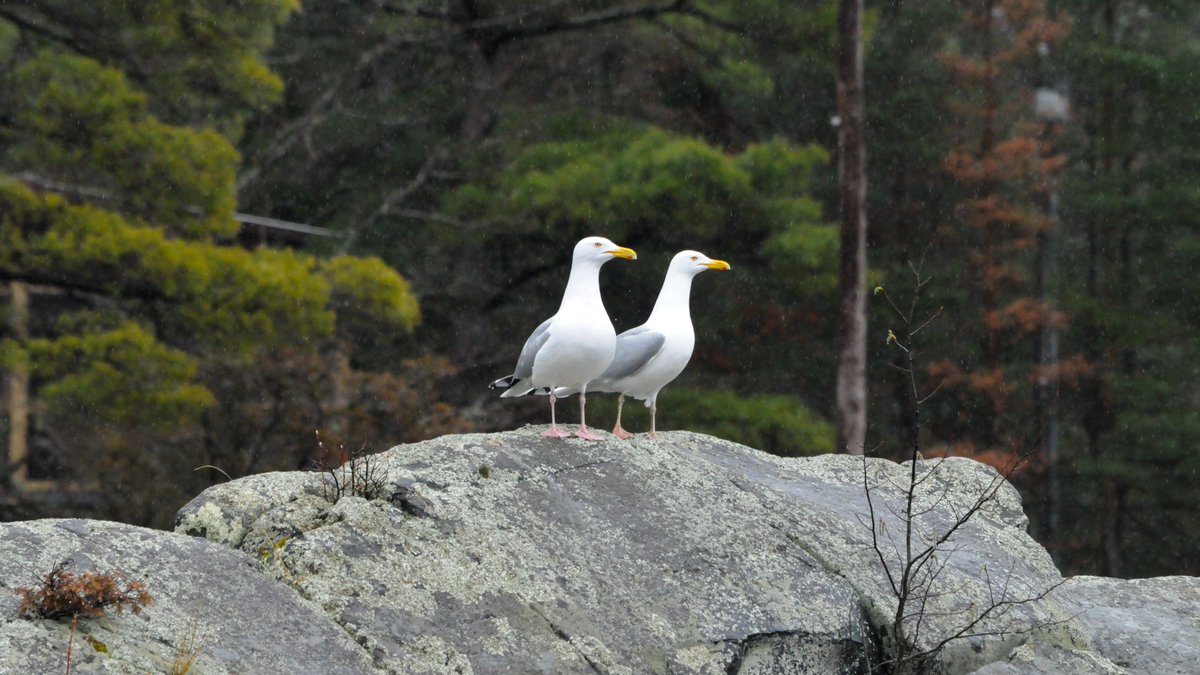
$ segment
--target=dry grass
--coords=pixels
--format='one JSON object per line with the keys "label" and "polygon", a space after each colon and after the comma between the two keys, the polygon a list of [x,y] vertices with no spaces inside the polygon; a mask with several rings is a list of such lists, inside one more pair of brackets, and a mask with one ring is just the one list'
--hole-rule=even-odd
{"label": "dry grass", "polygon": [[22,598],[18,608],[18,616],[27,619],[88,618],[104,616],[108,609],[114,608],[120,613],[127,609],[136,614],[154,601],[141,581],[132,581],[119,572],[106,573],[87,571],[77,575],[66,570],[66,561],[57,564],[47,573],[39,577],[39,585],[34,588],[18,588],[14,591]]}
{"label": "dry grass", "polygon": [[198,621],[193,621],[187,629],[181,633],[177,641],[175,654],[169,671],[169,675],[187,675],[191,670],[205,645],[199,637]]}

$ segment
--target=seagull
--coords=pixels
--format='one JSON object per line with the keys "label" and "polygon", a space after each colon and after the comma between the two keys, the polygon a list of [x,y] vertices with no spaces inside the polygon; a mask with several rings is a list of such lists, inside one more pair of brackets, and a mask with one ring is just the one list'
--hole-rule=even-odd
{"label": "seagull", "polygon": [[621,247],[604,237],[588,237],[578,242],[574,248],[570,275],[558,312],[535,329],[523,347],[513,374],[495,381],[489,386],[506,389],[502,397],[522,396],[538,390],[545,390],[550,394],[551,427],[540,435],[557,438],[569,437],[571,433],[558,429],[555,418],[556,389],[563,386],[579,393],[581,425],[574,435],[587,440],[598,440],[602,438],[587,429],[585,418],[586,394],[589,383],[602,373],[612,361],[616,344],[615,331],[601,299],[598,277],[601,265],[615,258],[635,260],[637,255],[631,248]]}
{"label": "seagull", "polygon": [[[614,392],[619,394],[617,416],[613,434],[625,440],[633,436],[621,427],[621,413],[626,395],[644,401],[651,412],[651,437],[656,436],[656,399],[660,390],[679,375],[690,360],[695,341],[689,306],[692,281],[696,275],[707,270],[730,270],[730,265],[726,261],[712,259],[698,251],[686,250],[676,254],[670,263],[663,285],[651,314],[645,323],[622,333],[616,339],[616,350],[611,365],[587,388],[594,392]],[[575,389],[564,387],[554,390],[553,394],[562,397],[572,394]]]}

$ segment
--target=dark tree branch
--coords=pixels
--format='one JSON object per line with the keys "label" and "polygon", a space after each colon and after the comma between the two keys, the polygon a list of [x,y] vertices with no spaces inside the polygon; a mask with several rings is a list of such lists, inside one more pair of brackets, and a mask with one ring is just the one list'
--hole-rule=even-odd
{"label": "dark tree branch", "polygon": [[386,13],[399,16],[424,19],[449,23],[454,19],[446,12],[442,12],[422,7],[403,7],[387,2],[379,2],[378,7]]}
{"label": "dark tree branch", "polygon": [[23,29],[36,34],[80,53],[90,53],[86,45],[80,42],[68,34],[59,33],[46,26],[41,25],[15,12],[11,9],[0,3],[0,18],[8,21]]}
{"label": "dark tree branch", "polygon": [[42,270],[28,269],[17,272],[9,271],[0,271],[0,282],[21,282],[33,285],[43,285],[91,297],[114,298],[151,302],[174,300],[154,287],[147,285],[127,285],[116,289],[99,284],[91,284],[68,278],[64,275]]}
{"label": "dark tree branch", "polygon": [[662,19],[662,17],[651,18],[650,23],[703,60],[706,65],[716,68],[720,66],[720,58],[714,53],[706,49],[678,29]]}
{"label": "dark tree branch", "polygon": [[255,164],[239,175],[236,183],[240,192],[255,182],[262,175],[263,167],[275,164],[302,141],[309,145],[311,155],[315,153],[308,141],[313,130],[327,119],[330,109],[335,107],[340,96],[358,80],[357,75],[371,67],[399,46],[421,44],[434,36],[401,33],[391,37],[362,52],[354,64],[332,78],[333,84],[324,89],[301,116],[281,127],[262,154],[255,158]]}
{"label": "dark tree branch", "polygon": [[341,250],[342,254],[347,252],[356,241],[360,233],[381,217],[395,213],[397,205],[404,203],[407,199],[427,182],[435,165],[442,159],[444,153],[439,150],[435,150],[429,154],[415,175],[409,182],[385,195],[374,213],[347,231]]}
{"label": "dark tree branch", "polygon": [[700,9],[693,6],[686,6],[679,9],[680,14],[698,19],[702,22],[716,28],[729,32],[737,34],[743,31],[742,27],[736,25],[714,16]]}
{"label": "dark tree branch", "polygon": [[508,42],[522,40],[560,33],[584,30],[604,25],[636,19],[649,19],[672,13],[680,13],[690,0],[670,0],[670,1],[630,7],[619,7],[592,13],[545,20],[524,26],[529,15],[503,16],[472,21],[461,26],[465,34],[477,36],[495,47]]}

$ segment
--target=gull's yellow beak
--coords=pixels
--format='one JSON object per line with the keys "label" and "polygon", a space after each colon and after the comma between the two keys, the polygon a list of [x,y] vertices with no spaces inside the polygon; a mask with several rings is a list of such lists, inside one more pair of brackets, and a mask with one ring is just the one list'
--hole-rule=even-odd
{"label": "gull's yellow beak", "polygon": [[616,247],[618,248],[606,252],[612,256],[629,260],[635,260],[637,256],[636,252],[630,248],[622,247]]}
{"label": "gull's yellow beak", "polygon": [[722,260],[713,260],[702,265],[710,269],[727,271],[731,269],[730,265],[726,262]]}

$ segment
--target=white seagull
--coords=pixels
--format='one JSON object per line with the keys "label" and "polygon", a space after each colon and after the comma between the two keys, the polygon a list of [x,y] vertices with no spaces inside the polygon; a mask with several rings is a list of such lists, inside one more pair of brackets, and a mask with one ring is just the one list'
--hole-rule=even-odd
{"label": "white seagull", "polygon": [[601,299],[598,278],[600,267],[613,258],[636,259],[636,253],[631,249],[619,246],[604,237],[588,237],[578,242],[574,248],[570,275],[558,312],[535,329],[524,345],[513,374],[492,383],[491,388],[506,388],[501,397],[521,396],[543,389],[550,393],[551,428],[542,432],[543,436],[561,438],[571,435],[557,427],[555,417],[556,388],[563,387],[579,393],[581,423],[575,435],[586,440],[598,440],[602,438],[587,429],[585,418],[586,395],[591,381],[604,372],[613,359],[616,343],[615,331]]}
{"label": "white seagull", "polygon": [[[621,428],[621,413],[626,395],[644,401],[651,412],[651,436],[656,436],[656,399],[659,391],[678,376],[686,366],[692,354],[695,340],[689,306],[692,281],[697,274],[710,269],[730,270],[728,262],[712,259],[698,251],[684,250],[673,257],[655,305],[646,323],[617,335],[615,355],[609,367],[588,388],[589,392],[619,392],[617,418],[613,433],[624,440],[634,435]],[[556,396],[563,397],[574,393],[575,389],[564,387],[553,391]]]}

